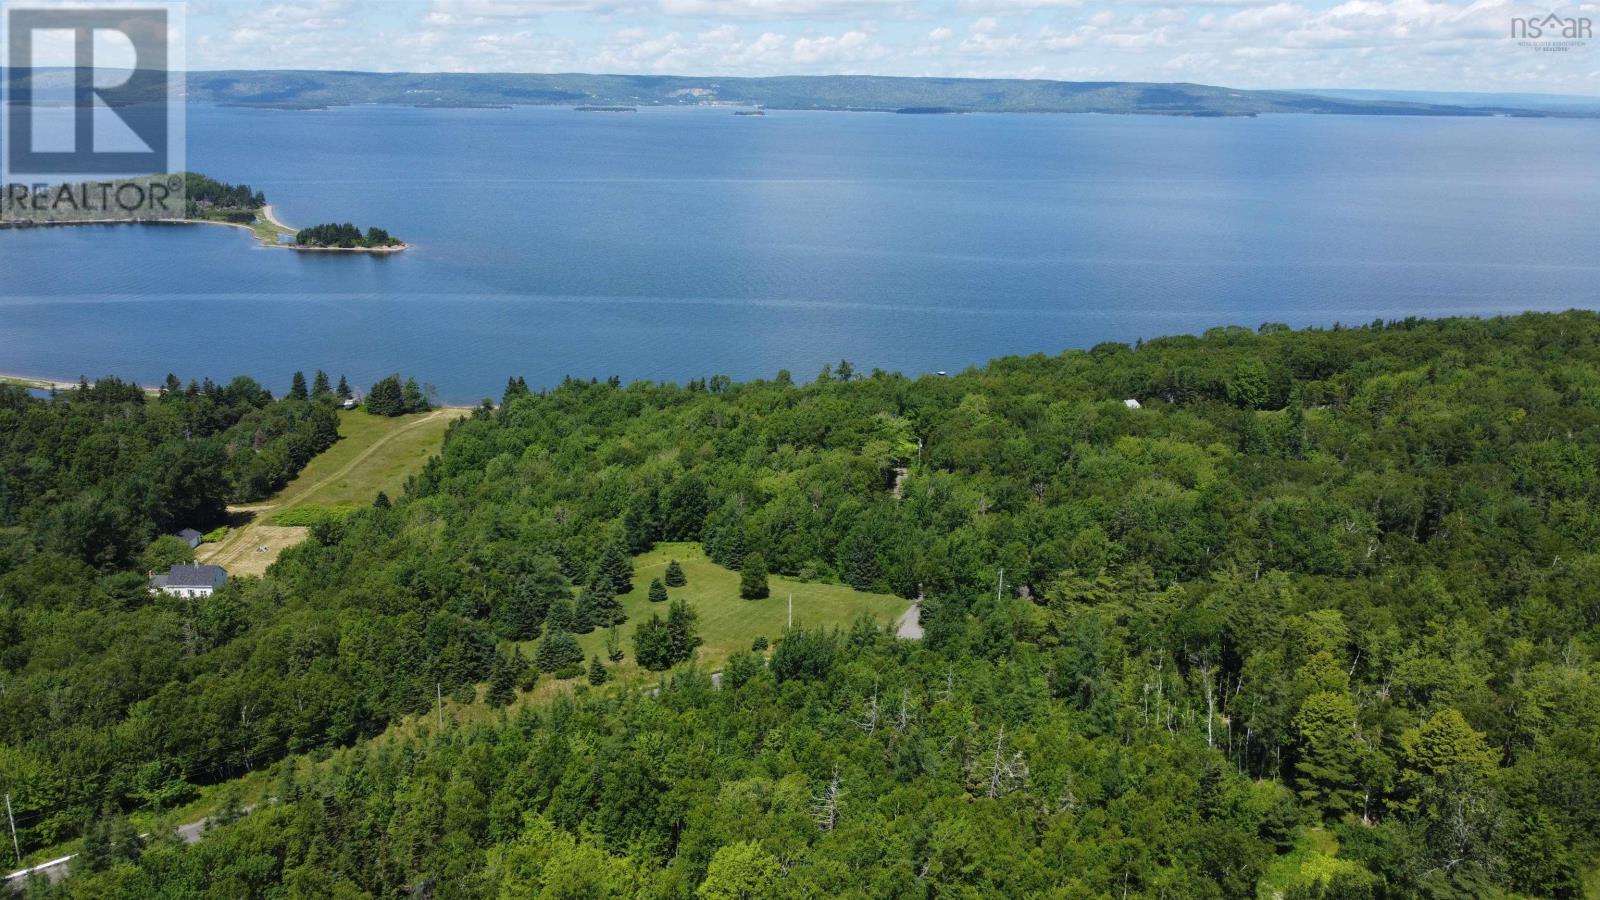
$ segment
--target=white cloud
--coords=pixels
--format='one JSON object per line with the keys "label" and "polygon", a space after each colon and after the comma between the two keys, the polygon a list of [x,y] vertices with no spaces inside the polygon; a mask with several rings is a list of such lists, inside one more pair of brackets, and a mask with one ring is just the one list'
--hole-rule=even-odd
{"label": "white cloud", "polygon": [[748,18],[763,19],[869,17],[889,12],[906,4],[901,0],[660,0],[660,10],[668,16],[693,16],[709,18]]}
{"label": "white cloud", "polygon": [[[1542,10],[1533,0],[1122,0],[1113,4],[1083,0],[193,0],[190,5],[191,64],[203,68],[328,68],[428,71],[598,71],[719,75],[857,72],[889,74],[1194,81],[1243,87],[1372,86],[1448,90],[1544,90],[1595,94],[1600,43],[1570,54],[1529,53],[1507,38],[1508,18]],[[1564,12],[1593,15],[1600,4],[1584,0]]]}

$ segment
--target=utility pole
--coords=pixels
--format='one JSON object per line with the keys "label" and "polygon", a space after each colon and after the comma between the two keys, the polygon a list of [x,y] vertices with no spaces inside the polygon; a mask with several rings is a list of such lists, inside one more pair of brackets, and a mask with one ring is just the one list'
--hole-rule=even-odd
{"label": "utility pole", "polygon": [[436,681],[436,691],[437,709],[438,727],[442,733],[443,728],[442,705],[442,684]]}
{"label": "utility pole", "polygon": [[793,623],[793,597],[792,592],[788,595],[788,610],[787,629],[792,631]]}
{"label": "utility pole", "polygon": [[1004,581],[1004,574],[1005,570],[1002,566],[999,570],[996,597],[997,604],[1001,601],[1002,597]]}
{"label": "utility pole", "polygon": [[17,837],[14,818],[11,801],[11,795],[7,791],[5,798],[7,812],[17,865],[21,864],[20,846]]}

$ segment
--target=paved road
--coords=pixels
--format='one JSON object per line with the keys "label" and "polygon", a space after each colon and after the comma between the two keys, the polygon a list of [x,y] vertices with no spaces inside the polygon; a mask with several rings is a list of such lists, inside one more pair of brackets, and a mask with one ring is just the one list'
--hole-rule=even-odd
{"label": "paved road", "polygon": [[[69,873],[69,863],[77,854],[71,854],[41,864],[9,873],[4,880],[6,884],[18,883],[36,874],[44,875],[51,884],[63,880]],[[183,844],[195,844],[204,837],[210,816],[194,822],[178,826],[176,832]],[[248,814],[254,809],[254,805],[247,805],[240,808],[241,815]],[[140,834],[140,838],[149,838],[149,833]]]}

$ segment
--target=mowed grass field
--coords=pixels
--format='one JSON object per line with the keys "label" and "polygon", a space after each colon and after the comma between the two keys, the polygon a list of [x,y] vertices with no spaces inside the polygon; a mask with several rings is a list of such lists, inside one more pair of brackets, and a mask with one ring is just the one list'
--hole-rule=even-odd
{"label": "mowed grass field", "polygon": [[262,575],[283,550],[306,539],[308,528],[276,524],[274,518],[309,508],[348,509],[370,505],[380,490],[397,498],[408,476],[420,470],[429,457],[440,451],[447,426],[465,413],[460,409],[449,408],[395,418],[374,416],[361,409],[340,412],[340,440],[313,460],[277,495],[259,503],[230,508],[238,524],[221,542],[202,545],[196,552],[197,561],[223,566],[232,575]]}
{"label": "mowed grass field", "polygon": [[[787,622],[789,596],[793,596],[794,625],[810,628],[848,627],[861,612],[870,615],[882,625],[891,627],[912,603],[896,596],[861,592],[844,585],[801,582],[778,576],[768,578],[772,596],[758,601],[739,598],[739,574],[710,561],[696,543],[665,543],[636,558],[632,591],[619,598],[629,618],[619,629],[625,657],[620,664],[610,665],[615,682],[653,681],[660,675],[640,669],[633,660],[632,637],[634,630],[654,614],[666,618],[668,603],[651,603],[647,597],[651,578],[664,578],[669,560],[677,559],[687,575],[687,586],[667,589],[671,599],[686,599],[699,616],[698,631],[703,641],[695,659],[702,668],[718,671],[733,652],[750,649],[755,637],[766,636],[771,643],[783,635]],[[578,639],[588,658],[597,654],[606,662],[606,630],[599,629]],[[523,648],[531,657],[537,642],[527,642]]]}
{"label": "mowed grass field", "polygon": [[420,470],[430,456],[440,451],[448,424],[464,415],[464,410],[449,408],[393,418],[374,416],[361,409],[340,412],[340,440],[305,466],[301,473],[270,501],[276,514],[299,506],[356,507],[370,505],[379,491],[398,498],[407,477]]}

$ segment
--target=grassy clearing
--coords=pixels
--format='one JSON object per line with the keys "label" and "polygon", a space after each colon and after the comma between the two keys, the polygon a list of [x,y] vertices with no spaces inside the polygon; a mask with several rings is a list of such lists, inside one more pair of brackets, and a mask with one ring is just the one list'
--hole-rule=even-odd
{"label": "grassy clearing", "polygon": [[374,416],[360,409],[340,412],[340,440],[306,465],[299,475],[274,497],[262,503],[230,509],[237,519],[234,529],[221,542],[204,544],[196,553],[198,561],[224,566],[232,575],[261,575],[283,550],[305,540],[309,525],[324,515],[337,515],[371,504],[379,490],[398,497],[408,476],[420,470],[430,456],[438,452],[449,424],[463,413],[458,409],[446,409],[395,418]]}
{"label": "grassy clearing", "polygon": [[[668,589],[671,599],[686,599],[698,614],[702,643],[695,660],[709,670],[719,670],[731,653],[750,649],[754,638],[764,636],[773,642],[785,632],[789,597],[792,593],[795,626],[845,628],[860,614],[867,613],[887,627],[909,608],[910,601],[890,595],[864,593],[842,585],[800,582],[779,576],[770,577],[771,597],[750,602],[738,596],[739,574],[711,562],[697,543],[662,544],[635,559],[634,590],[619,598],[629,618],[619,629],[625,659],[612,668],[613,680],[623,683],[655,681],[660,675],[640,669],[632,659],[632,635],[636,628],[656,613],[665,618],[667,604],[649,602],[647,595],[651,578],[662,577],[670,559],[678,559],[689,581],[685,587]],[[578,636],[586,655],[605,657],[606,630]],[[530,655],[535,647],[531,642],[523,647]]]}
{"label": "grassy clearing", "polygon": [[[734,651],[749,650],[757,635],[776,641],[786,629],[789,594],[794,596],[794,624],[799,627],[847,628],[863,611],[890,628],[912,603],[897,596],[862,592],[840,585],[802,582],[775,575],[770,578],[771,597],[751,602],[738,597],[739,574],[708,560],[698,543],[663,543],[634,560],[634,590],[619,598],[630,618],[618,628],[625,657],[618,665],[606,661],[606,629],[577,637],[587,659],[598,654],[611,671],[611,682],[598,689],[588,686],[585,675],[559,681],[544,673],[533,690],[519,695],[509,711],[496,710],[483,701],[484,685],[479,685],[475,701],[466,703],[444,696],[442,708],[406,717],[374,740],[381,742],[412,737],[434,729],[440,716],[447,725],[491,721],[524,705],[541,705],[560,695],[621,688],[638,690],[658,682],[665,674],[639,668],[632,659],[632,633],[654,613],[665,618],[667,604],[648,601],[649,580],[663,576],[668,562],[676,558],[685,571],[687,586],[668,589],[671,599],[685,598],[699,614],[699,632],[703,641],[692,663],[706,671],[718,671]],[[518,644],[531,660],[537,648],[537,640]]]}
{"label": "grassy clearing", "polygon": [[339,441],[312,461],[270,502],[277,513],[308,503],[326,507],[357,507],[369,505],[380,490],[398,498],[407,477],[419,471],[428,458],[439,451],[449,424],[464,413],[458,409],[445,409],[394,418],[375,416],[359,409],[341,412]]}

